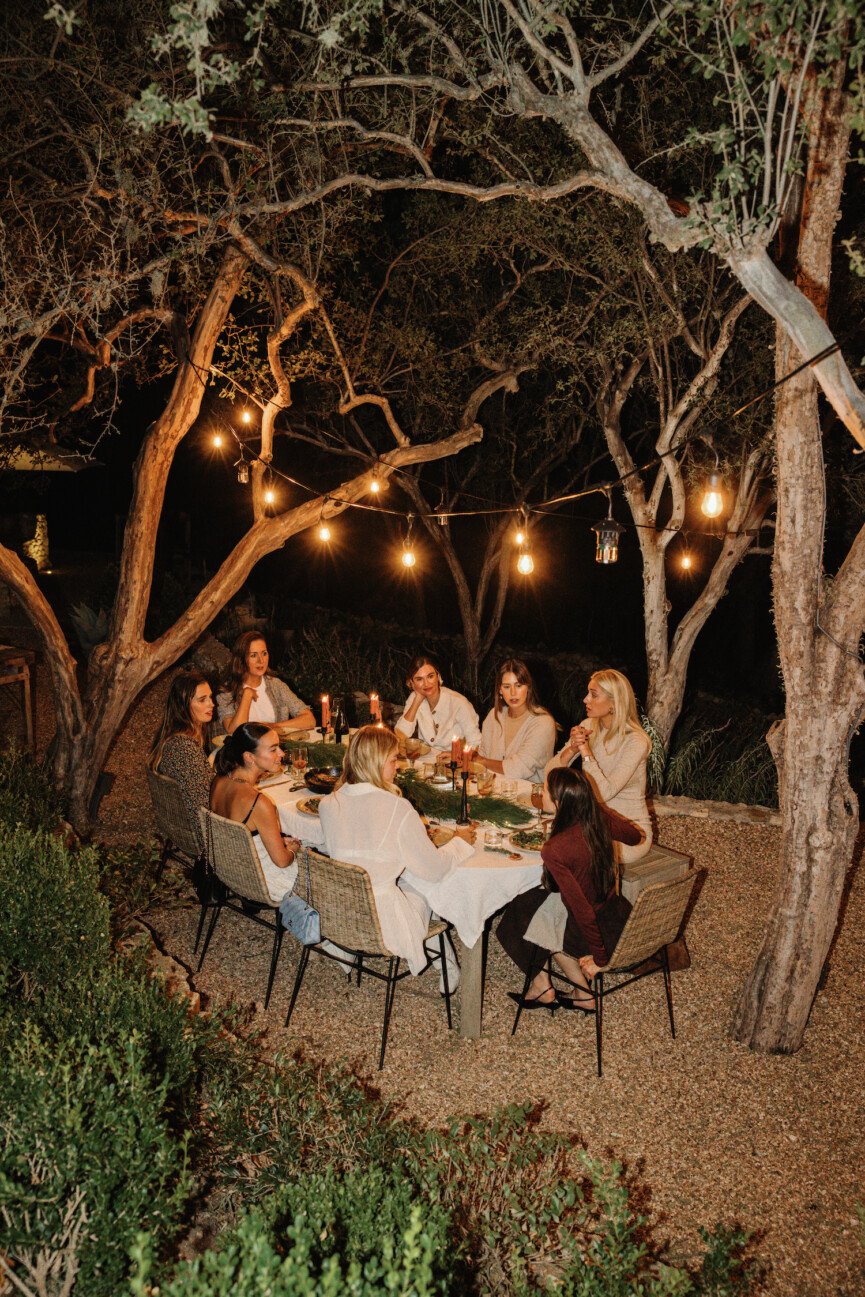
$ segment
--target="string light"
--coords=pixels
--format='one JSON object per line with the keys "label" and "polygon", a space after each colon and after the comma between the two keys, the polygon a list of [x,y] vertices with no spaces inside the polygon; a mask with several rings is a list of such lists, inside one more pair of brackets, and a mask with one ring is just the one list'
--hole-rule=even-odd
{"label": "string light", "polygon": [[249,425],[252,420],[252,415],[249,410],[244,410],[241,415],[241,420],[245,425]]}
{"label": "string light", "polygon": [[377,495],[387,488],[387,480],[381,477],[379,470],[378,463],[373,467],[370,485],[370,493]]}
{"label": "string light", "polygon": [[528,539],[528,524],[527,515],[525,509],[521,508],[519,517],[520,521],[514,538],[517,546],[522,547],[526,546]]}
{"label": "string light", "polygon": [[693,566],[693,559],[690,551],[687,547],[683,552],[680,559],[680,565],[682,569],[687,572],[691,571]]}
{"label": "string light", "polygon": [[722,481],[716,461],[716,468],[709,474],[700,507],[703,514],[708,518],[717,518],[724,509],[724,497],[722,487]]}
{"label": "string light", "polygon": [[215,449],[222,449],[224,442],[224,437],[219,433],[215,433],[212,439],[212,444]]}
{"label": "string light", "polygon": [[401,556],[401,560],[404,567],[410,569],[414,567],[416,563],[416,556],[412,544],[412,539],[413,515],[409,514],[407,518],[407,529],[405,537],[403,541],[403,551]]}
{"label": "string light", "polygon": [[331,529],[323,517],[324,507],[328,502],[326,498],[322,505],[319,521],[318,534],[319,539],[323,542],[329,542],[332,537],[332,533]]}
{"label": "string light", "polygon": [[265,488],[263,497],[265,505],[274,505],[276,498],[276,494],[271,485]]}
{"label": "string light", "polygon": [[517,568],[520,573],[524,575],[530,575],[534,570],[534,561],[530,551],[526,546],[521,551],[517,563]]}
{"label": "string light", "polygon": [[612,493],[607,487],[608,513],[606,519],[599,523],[593,524],[591,529],[596,533],[596,549],[595,556],[596,562],[607,565],[618,562],[618,555],[619,537],[624,527],[613,518],[612,507]]}

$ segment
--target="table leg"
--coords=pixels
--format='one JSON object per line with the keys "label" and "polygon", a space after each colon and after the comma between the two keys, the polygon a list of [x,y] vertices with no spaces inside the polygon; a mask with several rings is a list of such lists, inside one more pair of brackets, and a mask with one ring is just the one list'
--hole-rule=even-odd
{"label": "table leg", "polygon": [[482,1007],[483,997],[485,940],[483,934],[473,946],[463,945],[460,992],[461,996],[460,1036],[466,1039],[479,1039],[482,1031]]}

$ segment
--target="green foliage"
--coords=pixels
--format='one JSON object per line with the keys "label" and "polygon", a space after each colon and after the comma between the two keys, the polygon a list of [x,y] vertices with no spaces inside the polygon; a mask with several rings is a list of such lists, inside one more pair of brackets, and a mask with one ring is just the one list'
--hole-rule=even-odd
{"label": "green foliage", "polygon": [[722,724],[706,724],[706,717],[698,712],[689,715],[674,734],[663,780],[663,792],[673,795],[682,795],[701,800],[739,802],[776,807],[778,803],[777,770],[764,736],[767,725],[766,717],[742,717],[734,728],[729,721]]}
{"label": "green foliage", "polygon": [[[419,778],[416,771],[403,771],[398,776],[398,782],[406,797],[420,814],[433,818],[455,820],[459,814],[461,802],[461,792],[447,788],[434,786]],[[482,797],[478,795],[470,799],[470,812],[472,817],[501,827],[516,827],[530,822],[533,816],[528,810],[506,799],[497,797]]]}
{"label": "green foliage", "polygon": [[322,742],[310,744],[294,741],[286,737],[281,742],[281,746],[289,761],[292,749],[298,746],[305,746],[307,750],[309,769],[320,769],[332,767],[342,768],[346,752],[346,747],[340,744]]}
{"label": "green foliage", "polygon": [[18,825],[28,829],[50,830],[56,827],[63,811],[52,781],[46,767],[36,764],[14,744],[8,744],[0,753],[0,824],[11,826]]}
{"label": "green foliage", "polygon": [[107,961],[109,953],[108,908],[105,899],[98,894],[98,854],[90,847],[71,853],[59,838],[43,831],[30,831],[0,823],[0,891],[4,897],[0,912],[0,988],[7,996],[26,1001],[52,993],[78,993],[88,985],[91,970]]}
{"label": "green foliage", "polygon": [[0,1078],[0,1253],[26,1258],[43,1249],[54,1253],[68,1226],[70,1206],[83,1228],[75,1256],[68,1261],[78,1268],[78,1291],[96,1297],[114,1297],[128,1267],[128,1253],[137,1233],[146,1228],[159,1243],[174,1226],[192,1185],[185,1167],[186,1136],[172,1130],[165,1111],[167,1081],[155,1084],[145,1042],[133,1031],[124,1042],[47,1038],[32,1025],[19,1035],[9,1033],[4,1043],[4,1065]]}

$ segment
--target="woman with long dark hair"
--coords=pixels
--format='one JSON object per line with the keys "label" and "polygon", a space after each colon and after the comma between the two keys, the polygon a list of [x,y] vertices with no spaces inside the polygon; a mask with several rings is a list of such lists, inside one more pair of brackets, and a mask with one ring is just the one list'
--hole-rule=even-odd
{"label": "woman with long dark hair", "polygon": [[275,803],[258,789],[258,781],[281,770],[282,754],[276,730],[263,724],[247,721],[236,728],[216,754],[215,763],[216,775],[210,793],[210,808],[219,815],[245,825],[250,829],[271,899],[276,906],[293,889],[297,875],[296,854],[300,847],[300,842],[283,834]]}
{"label": "woman with long dark hair", "polygon": [[199,807],[207,807],[213,772],[207,758],[210,747],[210,731],[214,705],[210,683],[203,674],[192,672],[181,672],[172,680],[167,697],[164,716],[151,748],[148,760],[149,767],[158,773],[173,779],[181,786],[189,819],[197,840],[202,843],[198,813]]}
{"label": "woman with long dark hair", "polygon": [[[580,770],[557,768],[548,773],[544,794],[545,808],[555,813],[550,835],[542,851],[545,884],[515,898],[506,908],[496,934],[504,949],[525,974],[533,976],[524,1001],[517,993],[508,993],[526,1008],[591,1008],[593,1003],[586,980],[607,962],[630,912],[630,903],[617,892],[613,840],[636,845],[643,835],[639,827],[598,803],[589,780]],[[551,944],[537,945],[528,934],[538,911],[553,892],[560,892],[562,901],[560,929],[553,934]],[[543,965],[550,949],[565,975],[585,992],[572,1000],[558,996]]]}
{"label": "woman with long dark hair", "polygon": [[269,670],[269,652],[265,638],[256,630],[249,630],[241,634],[234,643],[228,679],[217,698],[219,718],[227,733],[231,734],[237,727],[250,721],[275,726],[281,732],[314,728],[315,721],[312,711],[286,684]]}
{"label": "woman with long dark hair", "polygon": [[450,749],[454,736],[476,748],[480,738],[479,717],[468,698],[443,684],[442,675],[435,661],[427,654],[419,654],[409,664],[405,683],[411,692],[405,703],[403,714],[395,724],[396,732],[410,738],[415,735],[435,749],[441,750]]}
{"label": "woman with long dark hair", "polygon": [[555,745],[555,723],[549,712],[538,703],[533,680],[526,664],[518,659],[508,659],[498,666],[493,692],[493,706],[484,721],[478,759],[489,769],[509,779],[521,779],[540,782]]}

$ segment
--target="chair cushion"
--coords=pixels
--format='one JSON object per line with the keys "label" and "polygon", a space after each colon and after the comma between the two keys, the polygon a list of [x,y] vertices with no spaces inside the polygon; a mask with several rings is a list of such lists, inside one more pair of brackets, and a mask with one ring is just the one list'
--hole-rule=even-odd
{"label": "chair cushion", "polygon": [[640,860],[622,865],[621,886],[622,894],[633,904],[644,887],[650,884],[675,880],[684,876],[691,866],[691,857],[656,842]]}

